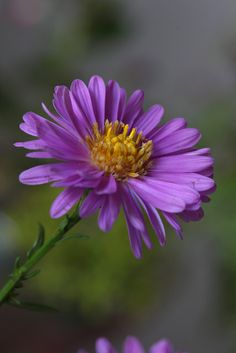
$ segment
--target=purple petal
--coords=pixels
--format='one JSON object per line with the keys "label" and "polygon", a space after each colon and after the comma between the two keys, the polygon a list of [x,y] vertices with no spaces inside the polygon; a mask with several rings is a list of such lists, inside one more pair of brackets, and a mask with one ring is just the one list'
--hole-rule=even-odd
{"label": "purple petal", "polygon": [[201,136],[200,132],[196,129],[190,128],[185,128],[187,129],[182,129],[172,133],[172,134],[158,142],[155,142],[155,149],[153,155],[154,156],[159,156],[177,152],[183,150],[185,150],[192,147],[197,144],[201,137]]}
{"label": "purple petal", "polygon": [[200,148],[202,149],[197,149],[187,153],[189,155],[201,155],[210,156],[211,153],[210,148]]}
{"label": "purple petal", "polygon": [[132,250],[134,255],[137,259],[140,259],[142,256],[142,246],[141,235],[140,231],[135,228],[134,228],[129,219],[129,217],[125,211],[125,217],[128,228],[128,232],[130,244]]}
{"label": "purple petal", "polygon": [[148,183],[144,180],[130,179],[129,184],[134,190],[137,195],[141,197],[146,203],[152,205],[152,206],[161,210],[173,213],[176,212],[180,212],[184,210],[186,206],[181,193],[176,193],[174,189],[167,186],[163,187],[163,185],[158,184],[158,180],[156,184],[157,185],[153,185]]}
{"label": "purple petal", "polygon": [[94,111],[98,125],[102,130],[104,126],[105,114],[105,109],[106,89],[105,84],[102,78],[98,76],[93,76],[90,80],[88,85]]}
{"label": "purple petal", "polygon": [[109,195],[108,195],[104,197],[99,214],[98,222],[99,226],[102,231],[106,232],[111,230],[113,224],[117,218],[119,214],[121,203],[120,197],[118,193],[115,194]]}
{"label": "purple petal", "polygon": [[81,218],[84,218],[89,216],[96,212],[99,207],[100,207],[103,200],[103,196],[97,196],[92,190],[83,202],[80,208],[80,214]]}
{"label": "purple petal", "polygon": [[122,191],[122,196],[121,194],[122,199],[122,203],[124,208],[125,213],[126,212],[130,222],[132,225],[134,227],[140,231],[144,231],[145,227],[145,226],[141,212],[139,208],[135,202],[130,192],[127,188],[124,187]]}
{"label": "purple petal", "polygon": [[75,172],[75,164],[71,163],[54,163],[56,164],[51,164],[41,165],[31,168],[21,173],[19,177],[20,182],[27,185],[37,185],[47,183],[53,181],[59,180],[63,177],[74,174]]}
{"label": "purple petal", "polygon": [[139,117],[142,113],[142,108],[144,97],[144,92],[140,90],[137,90],[133,92],[133,93],[129,98],[127,104],[124,116],[123,121],[125,124],[129,124],[130,128],[134,125],[135,127],[135,122]]}
{"label": "purple petal", "polygon": [[98,185],[95,190],[95,193],[99,195],[106,194],[111,194],[116,192],[117,188],[117,184],[115,178],[111,175],[107,176],[105,175],[101,178],[101,182]]}
{"label": "purple petal", "polygon": [[139,117],[139,118],[135,123],[135,128],[136,126],[138,132],[142,132],[145,137],[148,137],[148,134],[152,132],[156,127],[158,125],[164,114],[164,108],[159,105],[155,105],[151,107],[150,106],[149,110]]}
{"label": "purple petal", "polygon": [[190,155],[186,153],[185,154],[169,156],[161,157],[157,159],[156,160],[154,165],[150,169],[150,171],[177,173],[188,172],[198,172],[203,170],[213,165],[213,160],[211,157],[207,156]]}
{"label": "purple petal", "polygon": [[59,116],[54,114],[49,110],[45,104],[45,103],[42,102],[41,105],[45,113],[53,120],[57,122],[60,121],[60,117]]}
{"label": "purple petal", "polygon": [[[58,123],[63,127],[70,131],[73,135],[77,135],[84,136],[85,130],[83,126],[82,121],[76,114],[74,107],[73,97],[69,89],[65,86],[56,86],[54,91],[54,95],[53,104],[55,109],[58,113],[60,117],[55,117],[46,109],[47,113]],[[47,108],[43,106],[44,110]]]}
{"label": "purple petal", "polygon": [[23,117],[24,123],[21,123],[20,125],[20,129],[26,133],[33,136],[38,136],[37,126],[36,124],[37,122],[42,123],[48,121],[39,115],[32,112],[27,112]]}
{"label": "purple petal", "polygon": [[119,84],[115,81],[109,81],[106,88],[106,114],[105,112],[106,117],[109,121],[113,122],[116,120],[120,120],[120,117],[118,116],[120,100],[121,96],[121,90]]}
{"label": "purple petal", "polygon": [[152,248],[152,244],[148,233],[146,227],[144,218],[138,203],[135,198],[135,197],[129,190],[124,187],[122,191],[122,200],[124,210],[126,217],[129,221],[130,225],[131,233],[134,233],[131,227],[135,228],[137,232],[134,232],[137,234],[136,236],[139,240],[137,244],[139,245],[140,240],[142,239],[147,247],[147,248],[151,249]]}
{"label": "purple petal", "polygon": [[101,338],[96,341],[96,353],[116,353],[115,349],[113,347],[109,341],[105,338]]}
{"label": "purple petal", "polygon": [[47,146],[47,151],[49,151],[54,157],[58,159],[71,160],[80,160],[87,159],[88,152],[85,146],[79,142],[79,139],[77,139],[67,131],[59,126],[53,123],[48,121],[40,122],[36,120],[35,122],[38,135],[40,139],[44,141]]}
{"label": "purple petal", "polygon": [[37,140],[28,141],[22,142],[18,142],[14,143],[14,146],[17,147],[21,147],[27,149],[36,150],[41,149],[45,147],[45,142],[39,139]]}
{"label": "purple petal", "polygon": [[165,245],[166,241],[166,238],[165,229],[162,221],[157,210],[152,206],[146,203],[142,200],[140,200],[142,206],[147,214],[150,221],[152,225],[159,240],[161,246]]}
{"label": "purple petal", "polygon": [[126,93],[125,89],[121,88],[120,89],[120,98],[118,110],[118,120],[122,121],[123,119],[126,107]]}
{"label": "purple petal", "polygon": [[167,194],[169,189],[170,194],[175,195],[178,197],[182,198],[186,204],[187,205],[191,205],[196,203],[200,201],[200,196],[198,192],[191,187],[187,185],[179,184],[175,183],[171,183],[163,181],[156,180],[155,178],[145,177],[145,181],[154,187],[161,188],[167,192]]}
{"label": "purple petal", "polygon": [[125,341],[124,344],[123,353],[145,353],[145,351],[142,345],[138,339],[136,337],[128,336]]}
{"label": "purple petal", "polygon": [[71,86],[71,90],[75,98],[81,113],[90,125],[93,125],[96,121],[96,120],[91,99],[89,91],[87,87],[83,81],[81,80],[74,80]]}
{"label": "purple petal", "polygon": [[164,216],[168,223],[172,226],[179,237],[180,239],[184,239],[183,238],[182,228],[178,221],[176,216],[173,214],[168,213],[166,212],[162,212]]}
{"label": "purple petal", "polygon": [[58,218],[64,215],[65,214],[78,202],[82,195],[83,191],[83,189],[82,189],[70,187],[60,193],[54,201],[51,207],[50,212],[50,216],[53,218]]}
{"label": "purple petal", "polygon": [[204,216],[204,212],[202,208],[197,209],[199,210],[193,211],[188,211],[186,210],[179,214],[180,217],[186,222],[194,221],[198,221],[202,219]]}
{"label": "purple petal", "polygon": [[[56,120],[54,116],[53,115],[53,120],[60,121],[64,120],[63,121],[70,125],[73,124],[72,115],[73,117],[73,111],[69,94],[69,89],[65,86],[56,86],[54,90],[54,95],[53,104],[56,111],[58,112],[59,116]],[[44,109],[46,108],[45,106]]]}
{"label": "purple petal", "polygon": [[174,349],[171,343],[167,340],[162,340],[156,343],[151,347],[149,352],[152,353],[174,353]]}
{"label": "purple petal", "polygon": [[156,131],[154,132],[153,133],[151,138],[155,141],[153,142],[157,142],[170,135],[174,132],[181,129],[185,128],[187,124],[185,119],[183,118],[174,118],[166,123]]}
{"label": "purple petal", "polygon": [[53,156],[48,152],[39,151],[37,152],[31,152],[26,154],[27,157],[31,158],[35,158],[44,159],[53,158]]}
{"label": "purple petal", "polygon": [[196,190],[200,192],[205,191],[210,189],[215,185],[214,180],[210,178],[197,173],[166,173],[162,172],[158,173],[158,172],[154,174],[156,179],[171,182],[179,184],[183,184],[191,186]]}
{"label": "purple petal", "polygon": [[80,177],[77,182],[77,186],[85,188],[94,189],[96,189],[98,186],[101,180],[103,173],[104,172],[94,171],[92,174],[92,172],[86,176],[79,175],[81,176]]}

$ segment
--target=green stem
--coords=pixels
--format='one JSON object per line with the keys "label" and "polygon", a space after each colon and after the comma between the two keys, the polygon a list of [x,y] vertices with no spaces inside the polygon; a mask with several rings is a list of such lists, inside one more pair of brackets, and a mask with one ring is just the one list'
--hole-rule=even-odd
{"label": "green stem", "polygon": [[69,216],[64,220],[62,222],[52,237],[47,240],[36,252],[19,267],[15,270],[9,279],[0,291],[0,305],[7,301],[11,294],[17,286],[21,280],[41,259],[45,257],[50,250],[54,248],[57,243],[61,240],[68,231],[78,223],[81,219],[78,214],[78,207],[75,211],[71,216]]}

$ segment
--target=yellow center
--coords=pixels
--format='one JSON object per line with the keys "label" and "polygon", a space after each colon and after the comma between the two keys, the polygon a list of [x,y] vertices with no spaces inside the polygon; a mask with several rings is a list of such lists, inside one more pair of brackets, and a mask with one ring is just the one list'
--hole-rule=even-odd
{"label": "yellow center", "polygon": [[150,160],[153,145],[151,140],[146,140],[142,137],[142,133],[137,134],[135,127],[129,133],[129,125],[126,125],[119,121],[111,122],[107,120],[105,123],[104,132],[101,133],[96,122],[93,126],[93,137],[87,136],[86,141],[90,150],[92,163],[96,165],[99,169],[104,171],[108,174],[112,174],[117,180],[123,180],[129,177],[137,177],[145,174],[150,165]]}

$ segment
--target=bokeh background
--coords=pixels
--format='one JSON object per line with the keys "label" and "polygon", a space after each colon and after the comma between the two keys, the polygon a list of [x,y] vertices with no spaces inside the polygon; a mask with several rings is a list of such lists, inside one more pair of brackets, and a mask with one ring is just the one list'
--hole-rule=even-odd
{"label": "bokeh background", "polygon": [[115,79],[130,92],[137,88],[144,88],[147,106],[159,102],[166,108],[166,119],[177,116],[186,116],[190,125],[198,128],[204,133],[200,146],[210,146],[216,161],[216,177],[218,188],[211,203],[205,206],[206,216],[200,223],[184,225],[185,240],[180,242],[169,227],[167,247],[161,249],[158,242],[151,252],[145,251],[142,261],[135,260],[130,252],[126,228],[122,215],[109,235],[98,231],[95,218],[83,221],[75,231],[88,235],[88,239],[72,240],[58,246],[42,263],[43,272],[25,286],[22,292],[23,298],[51,305],[60,309],[59,314],[43,314],[11,308],[0,308],[0,353],[76,353],[80,346],[93,352],[95,337],[108,336],[120,350],[124,337],[128,334],[138,335],[146,347],[159,338],[169,337],[178,349],[183,349],[191,353],[236,353],[236,203],[236,165],[235,161],[236,139],[236,0],[177,0],[68,0],[1,0],[0,5],[0,229],[0,282],[4,284],[16,256],[25,252],[35,239],[39,220],[46,226],[48,236],[59,222],[49,219],[48,211],[51,203],[57,192],[48,186],[28,187],[18,184],[18,173],[38,162],[24,158],[24,152],[13,148],[12,142],[26,138],[17,128],[25,111],[41,112],[40,105],[42,100],[50,105],[54,85],[69,84],[76,77],[87,81],[92,74],[98,73],[106,79]]}

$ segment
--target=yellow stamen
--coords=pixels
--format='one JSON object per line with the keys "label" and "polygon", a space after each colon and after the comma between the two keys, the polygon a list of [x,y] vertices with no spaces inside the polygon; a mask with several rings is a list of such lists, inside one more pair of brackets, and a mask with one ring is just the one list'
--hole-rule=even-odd
{"label": "yellow stamen", "polygon": [[117,180],[124,180],[128,177],[136,178],[142,175],[145,175],[151,164],[150,158],[152,153],[153,144],[151,140],[146,141],[143,137],[141,131],[138,135],[135,127],[129,133],[129,126],[127,123],[126,125],[118,121],[112,122],[106,120],[105,123],[104,132],[99,131],[98,125],[96,122],[93,126],[93,136],[87,136],[86,141],[90,151],[92,163],[108,174],[112,174]]}

